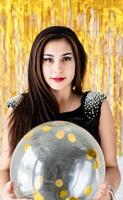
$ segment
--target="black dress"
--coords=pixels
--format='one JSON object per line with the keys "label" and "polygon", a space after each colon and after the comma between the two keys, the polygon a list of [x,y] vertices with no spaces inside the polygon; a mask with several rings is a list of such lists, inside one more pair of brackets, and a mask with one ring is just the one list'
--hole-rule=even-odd
{"label": "black dress", "polygon": [[[81,98],[81,106],[74,110],[69,112],[59,113],[56,119],[56,120],[60,120],[67,121],[74,123],[86,129],[97,141],[100,144],[99,130],[98,129],[100,115],[101,107],[101,105],[104,99],[106,99],[106,96],[102,93],[95,91],[84,92]],[[21,94],[11,98],[11,99],[8,100],[7,105],[9,107],[16,108],[20,103],[23,99],[25,97]]]}
{"label": "black dress", "polygon": [[101,107],[101,105],[103,101],[106,97],[103,93],[92,91],[83,93],[81,99],[81,105],[76,109],[72,111],[68,112],[60,113],[57,118],[57,120],[62,120],[71,122],[76,124],[87,130],[97,141],[100,144],[99,130],[98,129],[100,115]]}

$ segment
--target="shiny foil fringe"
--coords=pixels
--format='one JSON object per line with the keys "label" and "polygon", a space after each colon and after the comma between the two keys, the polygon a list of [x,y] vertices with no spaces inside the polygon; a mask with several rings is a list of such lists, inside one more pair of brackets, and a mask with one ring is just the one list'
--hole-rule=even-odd
{"label": "shiny foil fringe", "polygon": [[19,94],[27,88],[27,71],[30,49],[35,36],[44,28],[51,25],[65,25],[74,29],[85,48],[88,56],[88,66],[83,86],[84,90],[96,90],[104,92],[107,96],[114,116],[117,133],[117,144],[118,154],[120,155],[122,151],[123,137],[123,0],[109,0],[107,3],[107,0],[78,0],[74,1],[70,0],[63,0],[59,1],[55,0],[36,0],[38,1],[30,0],[26,0],[23,2],[20,0],[2,0],[0,3],[0,85],[1,83],[0,92],[0,135],[2,135],[3,125],[7,109],[6,104],[7,99],[14,95]]}

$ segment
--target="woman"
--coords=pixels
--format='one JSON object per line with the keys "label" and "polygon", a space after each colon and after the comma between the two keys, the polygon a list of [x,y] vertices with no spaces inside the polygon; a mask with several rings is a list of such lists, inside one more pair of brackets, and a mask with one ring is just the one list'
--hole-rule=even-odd
{"label": "woman", "polygon": [[86,54],[82,45],[75,34],[70,28],[61,26],[52,26],[43,30],[36,38],[32,46],[29,63],[28,76],[28,92],[22,94],[13,98],[8,102],[9,112],[7,119],[6,129],[3,135],[2,150],[0,169],[0,187],[3,200],[10,200],[14,199],[19,200],[14,193],[12,183],[8,182],[10,178],[9,177],[10,159],[11,161],[12,154],[16,146],[22,137],[32,128],[44,122],[52,120],[64,120],[72,122],[84,128],[90,132],[100,145],[104,154],[106,165],[106,171],[105,180],[95,197],[95,200],[111,200],[113,197],[120,183],[120,175],[116,158],[116,134],[112,114],[107,101],[105,95],[98,92],[91,91],[83,93],[81,88],[86,69],[86,60],[87,62]]}

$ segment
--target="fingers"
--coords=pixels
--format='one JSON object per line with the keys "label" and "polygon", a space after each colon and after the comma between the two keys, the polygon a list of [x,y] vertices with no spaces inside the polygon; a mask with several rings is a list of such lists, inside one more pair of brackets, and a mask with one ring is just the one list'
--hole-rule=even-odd
{"label": "fingers", "polygon": [[109,199],[109,187],[105,184],[103,184],[100,188],[98,192],[93,200],[105,200]]}
{"label": "fingers", "polygon": [[12,192],[13,190],[13,185],[12,181],[9,181],[6,185],[5,187],[7,191]]}
{"label": "fingers", "polygon": [[10,181],[7,183],[6,184],[2,193],[2,199],[5,200],[31,200],[26,198],[21,198],[17,197],[14,191],[14,185],[12,181]]}
{"label": "fingers", "polygon": [[11,197],[12,198],[8,200],[30,200],[32,199],[23,198],[19,198],[15,197],[17,198]]}
{"label": "fingers", "polygon": [[11,198],[14,199],[16,198],[16,196],[14,192],[14,188],[13,183],[14,182],[10,181],[5,185],[4,191],[4,195],[5,193],[6,198],[11,199]]}

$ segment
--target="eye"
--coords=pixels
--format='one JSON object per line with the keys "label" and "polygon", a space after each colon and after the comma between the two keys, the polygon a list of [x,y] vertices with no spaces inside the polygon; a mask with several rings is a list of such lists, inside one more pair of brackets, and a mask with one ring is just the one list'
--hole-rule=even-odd
{"label": "eye", "polygon": [[68,56],[64,57],[62,59],[63,62],[71,61],[72,59],[72,57]]}
{"label": "eye", "polygon": [[43,62],[46,62],[53,63],[53,58],[43,58]]}

